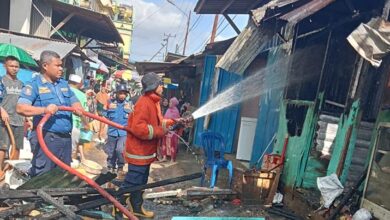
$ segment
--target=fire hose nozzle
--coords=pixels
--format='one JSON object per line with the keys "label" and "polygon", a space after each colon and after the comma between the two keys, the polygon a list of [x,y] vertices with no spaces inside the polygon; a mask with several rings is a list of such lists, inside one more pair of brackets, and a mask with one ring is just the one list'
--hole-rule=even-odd
{"label": "fire hose nozzle", "polygon": [[193,122],[194,120],[193,116],[191,116],[193,115],[177,119],[176,123],[168,129],[171,131],[174,131],[180,129],[180,128],[184,128],[186,124]]}

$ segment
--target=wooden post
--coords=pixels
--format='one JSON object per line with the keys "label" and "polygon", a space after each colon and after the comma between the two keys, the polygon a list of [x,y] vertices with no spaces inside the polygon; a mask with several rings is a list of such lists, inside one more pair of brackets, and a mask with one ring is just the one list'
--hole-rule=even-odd
{"label": "wooden post", "polygon": [[65,24],[76,14],[72,13],[70,14],[61,21],[50,33],[50,37],[65,25]]}
{"label": "wooden post", "polygon": [[220,15],[216,14],[214,20],[213,27],[210,39],[210,43],[213,43],[215,41],[217,28],[218,24],[219,16]]}
{"label": "wooden post", "polygon": [[188,36],[189,32],[189,28],[191,16],[191,11],[189,11],[189,13],[187,21],[186,32],[184,41],[183,54],[184,56],[185,54],[185,52],[187,44]]}

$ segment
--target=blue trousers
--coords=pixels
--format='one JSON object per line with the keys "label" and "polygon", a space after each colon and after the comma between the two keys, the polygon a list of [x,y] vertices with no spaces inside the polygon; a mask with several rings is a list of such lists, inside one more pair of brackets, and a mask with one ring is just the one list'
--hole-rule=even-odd
{"label": "blue trousers", "polygon": [[[71,134],[60,134],[49,132],[44,132],[43,137],[44,135],[44,140],[49,150],[58,158],[63,162],[69,166],[71,162]],[[36,131],[32,131],[30,139],[30,143],[33,154],[32,162],[32,166],[29,171],[29,174],[31,177],[40,175],[49,171],[56,167],[56,164],[50,160],[42,150],[38,141]]]}
{"label": "blue trousers", "polygon": [[108,136],[107,142],[105,146],[104,150],[107,155],[107,164],[108,168],[121,168],[124,166],[124,162],[123,153],[126,140],[126,136],[117,137],[113,136]]}
{"label": "blue trousers", "polygon": [[[138,165],[128,164],[128,171],[125,177],[125,179],[121,186],[121,188],[138,186],[140,185],[144,185],[147,183],[149,175],[150,167],[150,165]],[[144,191],[135,191],[137,192],[132,192],[130,196],[130,201],[134,209],[138,210],[142,206],[143,200],[142,196],[143,192]]]}

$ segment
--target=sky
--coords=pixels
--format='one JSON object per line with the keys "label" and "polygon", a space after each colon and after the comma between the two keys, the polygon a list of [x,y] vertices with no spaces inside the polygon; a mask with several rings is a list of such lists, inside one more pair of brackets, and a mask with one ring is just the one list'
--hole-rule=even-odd
{"label": "sky", "polygon": [[[176,52],[176,45],[179,45],[179,52],[182,54],[183,50],[185,33],[188,14],[191,10],[190,31],[186,51],[186,55],[201,52],[210,37],[214,19],[214,15],[198,15],[193,11],[198,0],[171,0],[177,7],[169,3],[168,0],[116,0],[122,3],[133,6],[134,10],[134,22],[133,39],[130,58],[133,61],[162,61],[166,48],[162,49],[163,39],[166,35],[170,35],[168,47],[168,52]],[[228,39],[237,35],[233,29],[224,18],[220,15],[216,41]],[[247,25],[248,15],[229,15],[241,30]],[[160,53],[157,52],[161,49]]]}

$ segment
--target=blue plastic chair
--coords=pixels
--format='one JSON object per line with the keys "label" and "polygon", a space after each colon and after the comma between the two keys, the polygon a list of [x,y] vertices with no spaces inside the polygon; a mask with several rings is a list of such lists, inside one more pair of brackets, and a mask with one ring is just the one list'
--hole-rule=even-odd
{"label": "blue plastic chair", "polygon": [[232,183],[233,173],[233,165],[231,160],[225,160],[224,156],[225,150],[225,144],[223,136],[219,133],[215,132],[205,132],[201,134],[201,142],[204,150],[205,162],[203,168],[203,174],[201,180],[201,186],[203,186],[207,169],[212,167],[210,188],[214,188],[217,181],[218,173],[219,169],[222,168],[228,169],[229,173],[229,186],[231,187]]}

